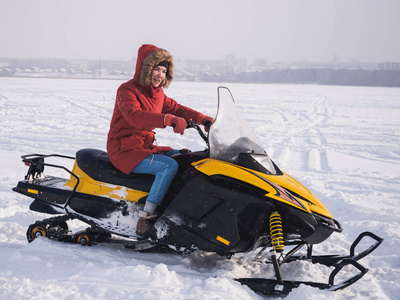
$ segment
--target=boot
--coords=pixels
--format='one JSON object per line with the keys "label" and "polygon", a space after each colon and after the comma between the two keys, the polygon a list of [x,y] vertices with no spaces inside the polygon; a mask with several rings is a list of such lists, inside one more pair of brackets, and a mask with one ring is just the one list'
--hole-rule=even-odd
{"label": "boot", "polygon": [[141,236],[142,235],[152,226],[154,225],[155,221],[155,219],[159,216],[155,215],[149,215],[149,213],[144,211],[139,211],[139,219],[137,223],[136,230],[136,234]]}

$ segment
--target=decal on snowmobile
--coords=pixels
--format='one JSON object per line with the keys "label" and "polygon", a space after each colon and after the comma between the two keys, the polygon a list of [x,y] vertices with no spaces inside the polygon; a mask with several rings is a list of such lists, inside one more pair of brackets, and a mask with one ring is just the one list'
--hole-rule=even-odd
{"label": "decal on snowmobile", "polygon": [[38,194],[40,192],[37,190],[31,189],[27,189],[27,192],[30,193],[34,194]]}
{"label": "decal on snowmobile", "polygon": [[[94,195],[124,200],[132,202],[138,202],[143,199],[148,195],[148,192],[133,189],[108,183],[95,180],[87,174],[78,166],[77,162],[75,162],[72,172],[79,177],[79,183],[76,189],[77,192],[81,192],[87,194],[92,194]],[[71,175],[70,180],[63,186],[72,188],[76,185],[77,179]]]}
{"label": "decal on snowmobile", "polygon": [[230,242],[222,237],[221,236],[217,236],[216,239],[222,243],[228,246],[229,246]]}
{"label": "decal on snowmobile", "polygon": [[[306,207],[298,200],[286,190],[271,181],[267,179],[263,176],[264,174],[241,167],[236,165],[221,161],[212,159],[204,159],[204,160],[197,162],[193,164],[197,170],[209,176],[218,175],[228,176],[237,179],[255,186],[264,190],[268,193],[264,195],[279,201],[283,201],[289,204],[308,212],[311,211]],[[259,181],[260,179],[262,183]]]}

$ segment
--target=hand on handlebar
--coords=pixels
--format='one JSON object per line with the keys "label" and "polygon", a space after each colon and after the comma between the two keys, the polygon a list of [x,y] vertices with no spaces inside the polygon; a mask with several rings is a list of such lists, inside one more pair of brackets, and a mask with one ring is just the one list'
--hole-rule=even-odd
{"label": "hand on handlebar", "polygon": [[214,121],[214,118],[210,117],[206,115],[200,114],[199,118],[198,116],[198,122],[196,123],[203,125],[206,132],[208,132],[211,125]]}
{"label": "hand on handlebar", "polygon": [[185,119],[168,114],[167,114],[164,119],[164,122],[166,126],[172,126],[175,133],[180,133],[182,136],[184,133],[185,128],[186,130],[187,123]]}

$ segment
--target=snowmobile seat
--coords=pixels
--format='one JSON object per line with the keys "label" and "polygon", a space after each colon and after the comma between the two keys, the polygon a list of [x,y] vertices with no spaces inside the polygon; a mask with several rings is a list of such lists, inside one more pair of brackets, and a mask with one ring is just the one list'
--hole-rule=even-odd
{"label": "snowmobile seat", "polygon": [[149,191],[154,180],[155,176],[150,174],[126,174],[120,171],[112,165],[107,152],[96,149],[81,149],[76,154],[76,162],[79,168],[93,179],[98,181],[126,187],[146,192]]}

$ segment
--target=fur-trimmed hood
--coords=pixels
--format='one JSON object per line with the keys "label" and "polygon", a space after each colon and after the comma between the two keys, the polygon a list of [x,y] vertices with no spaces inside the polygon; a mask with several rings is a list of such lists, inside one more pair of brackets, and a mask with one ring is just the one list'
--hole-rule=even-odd
{"label": "fur-trimmed hood", "polygon": [[149,86],[151,83],[151,73],[154,68],[161,62],[165,61],[168,65],[167,72],[164,82],[162,85],[165,88],[167,88],[171,82],[173,78],[173,59],[171,54],[167,51],[159,48],[153,45],[145,44],[139,48],[138,53],[134,78],[134,80],[144,86]]}

